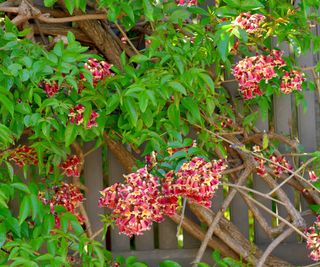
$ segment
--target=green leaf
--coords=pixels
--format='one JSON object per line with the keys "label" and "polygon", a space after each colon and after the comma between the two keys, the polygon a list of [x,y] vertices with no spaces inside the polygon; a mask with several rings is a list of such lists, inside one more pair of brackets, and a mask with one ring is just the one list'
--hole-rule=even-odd
{"label": "green leaf", "polygon": [[232,7],[239,8],[241,4],[240,5],[240,0],[223,0],[226,4]]}
{"label": "green leaf", "polygon": [[198,263],[198,267],[210,267],[208,264],[204,263]]}
{"label": "green leaf", "polygon": [[76,124],[73,124],[69,123],[66,128],[65,131],[65,147],[69,147],[75,140],[78,134],[77,128]]}
{"label": "green leaf", "polygon": [[144,263],[140,262],[135,262],[137,263],[134,263],[130,266],[135,267],[148,267],[148,265]]}
{"label": "green leaf", "polygon": [[14,171],[14,170],[11,164],[7,161],[5,162],[6,164],[9,176],[11,181],[13,181]]}
{"label": "green leaf", "polygon": [[173,261],[169,260],[164,260],[166,261],[161,262],[159,266],[160,267],[182,267],[181,265]]}
{"label": "green leaf", "polygon": [[28,186],[22,183],[14,183],[10,185],[12,186],[10,187],[12,187],[26,193],[30,194],[30,191],[28,187],[26,187]]}
{"label": "green leaf", "polygon": [[268,135],[265,133],[263,135],[263,149],[266,149],[268,147],[269,141]]}
{"label": "green leaf", "polygon": [[182,74],[184,73],[184,64],[181,57],[177,55],[174,55],[173,58],[178,69],[181,75]]}
{"label": "green leaf", "polygon": [[115,93],[116,94],[114,94],[107,100],[106,107],[106,115],[110,114],[111,113],[118,107],[120,100],[119,95]]}
{"label": "green leaf", "polygon": [[220,54],[222,60],[225,61],[226,61],[228,52],[229,52],[229,47],[230,35],[228,33],[224,32],[222,32],[218,41],[218,50]]}
{"label": "green leaf", "polygon": [[201,117],[198,105],[196,103],[192,98],[188,97],[186,97],[182,99],[182,104],[191,114],[193,118],[199,122],[201,121]]}
{"label": "green leaf", "polygon": [[44,0],[44,5],[47,7],[51,7],[58,1],[56,0]]}
{"label": "green leaf", "polygon": [[208,74],[204,73],[201,73],[200,71],[199,76],[207,85],[208,85],[211,90],[212,93],[214,93],[215,87],[214,83],[212,79]]}
{"label": "green leaf", "polygon": [[187,92],[184,86],[180,83],[175,81],[171,81],[170,83],[169,81],[169,86],[173,88],[176,91],[181,93],[182,94],[187,95]]}
{"label": "green leaf", "polygon": [[131,122],[134,127],[137,125],[138,115],[135,106],[134,100],[131,98],[125,98],[124,101],[124,106],[129,116]]}
{"label": "green leaf", "polygon": [[6,227],[4,223],[0,223],[0,248],[3,246],[6,241]]}
{"label": "green leaf", "polygon": [[149,21],[153,21],[154,20],[153,15],[153,7],[150,0],[143,0],[143,4],[144,12],[146,17]]}
{"label": "green leaf", "polygon": [[220,7],[215,10],[215,14],[219,17],[225,17],[236,16],[239,12],[235,9],[232,8],[228,6],[222,6],[224,7]]}
{"label": "green leaf", "polygon": [[19,211],[19,224],[21,225],[29,215],[30,213],[31,207],[30,203],[30,199],[28,195],[26,197],[25,195],[21,203]]}
{"label": "green leaf", "polygon": [[139,101],[139,105],[141,112],[145,112],[148,106],[149,100],[148,96],[144,91],[141,95],[140,93]]}
{"label": "green leaf", "polygon": [[242,0],[240,6],[241,9],[244,10],[254,10],[259,9],[264,7],[264,6],[260,1],[256,0]]}
{"label": "green leaf", "polygon": [[1,95],[0,97],[0,101],[1,103],[11,115],[13,118],[14,108],[14,103],[8,99],[5,95]]}
{"label": "green leaf", "polygon": [[137,262],[137,257],[135,256],[128,256],[126,259],[125,264],[126,262],[126,265],[132,264],[136,262]]}
{"label": "green leaf", "polygon": [[65,0],[65,5],[67,9],[70,14],[73,14],[74,8],[75,8],[74,1],[75,0]]}
{"label": "green leaf", "polygon": [[170,121],[174,126],[179,128],[180,126],[180,111],[178,106],[173,103],[168,107],[167,114]]}
{"label": "green leaf", "polygon": [[19,223],[17,219],[13,217],[10,217],[6,218],[5,222],[7,229],[10,229],[13,233],[19,237],[21,237],[21,229]]}

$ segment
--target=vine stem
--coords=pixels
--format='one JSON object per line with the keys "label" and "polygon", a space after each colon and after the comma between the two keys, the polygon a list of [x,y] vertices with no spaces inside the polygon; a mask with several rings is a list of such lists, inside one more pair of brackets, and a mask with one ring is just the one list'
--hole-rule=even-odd
{"label": "vine stem", "polygon": [[306,162],[302,165],[295,171],[283,181],[276,187],[270,191],[267,195],[271,196],[274,192],[275,192],[285,184],[293,177],[299,173],[297,172],[299,172],[312,162],[317,159],[316,158],[316,157],[312,158],[311,158]]}
{"label": "vine stem", "polygon": [[115,25],[128,42],[131,47],[136,54],[139,55],[140,53],[133,44],[126,34],[123,30],[121,26],[116,22],[115,21]]}
{"label": "vine stem", "polygon": [[[295,226],[291,223],[282,217],[275,213],[273,211],[266,207],[258,201],[251,197],[252,196],[247,195],[248,198],[258,206],[262,208],[264,210],[270,214],[274,216],[287,225],[293,229],[300,235],[304,238],[307,239],[307,236],[302,232]],[[239,192],[246,193],[240,189],[237,189]]]}
{"label": "vine stem", "polygon": [[264,264],[267,258],[278,245],[285,239],[293,233],[294,229],[293,228],[289,228],[286,230],[271,242],[270,244],[264,252],[260,259],[259,260],[258,264],[257,262],[257,267],[263,267]]}
{"label": "vine stem", "polygon": [[179,224],[177,228],[177,232],[176,236],[178,239],[179,235],[182,225],[184,219],[186,206],[187,200],[185,197],[183,200],[183,203],[181,215]]}
{"label": "vine stem", "polygon": [[[217,213],[211,224],[208,229],[206,234],[197,253],[195,260],[191,263],[193,267],[197,267],[199,262],[200,262],[205,251],[207,247],[207,245],[219,221],[222,217],[224,213],[224,212],[230,204],[237,192],[237,190],[233,188],[227,197],[224,201],[220,209]],[[247,178],[250,174],[252,170],[252,166],[250,167],[246,167],[246,168],[242,173],[238,181],[237,185],[241,186],[246,180]]]}
{"label": "vine stem", "polygon": [[242,186],[235,184],[225,183],[221,183],[224,185],[231,187],[242,189],[253,193],[263,197],[269,199],[282,205],[285,206],[285,205],[286,204],[281,201],[277,199],[271,197],[267,194],[262,193],[253,189],[243,186]]}

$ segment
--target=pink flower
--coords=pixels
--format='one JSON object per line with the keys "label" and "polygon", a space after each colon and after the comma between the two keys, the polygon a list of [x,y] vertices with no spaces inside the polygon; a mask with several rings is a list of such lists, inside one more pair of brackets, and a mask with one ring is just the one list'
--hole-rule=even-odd
{"label": "pink flower", "polygon": [[259,31],[260,29],[260,25],[264,22],[265,18],[265,16],[261,14],[255,14],[245,13],[241,13],[232,23],[233,25],[238,26],[243,29],[247,31],[249,33],[254,33]]}
{"label": "pink flower", "polygon": [[[73,124],[79,125],[83,124],[84,120],[84,116],[85,108],[83,105],[79,104],[78,104],[73,108],[71,108],[68,115],[70,123]],[[89,120],[86,126],[88,129],[93,127],[97,127],[96,118],[100,117],[99,116],[99,115],[96,111],[92,111],[90,115]]]}
{"label": "pink flower", "polygon": [[74,156],[69,156],[67,160],[61,164],[60,163],[60,168],[63,169],[64,173],[69,177],[72,176],[79,177],[80,175],[79,170],[80,164],[80,160],[78,156],[76,155],[72,155]]}
{"label": "pink flower", "polygon": [[305,79],[303,78],[303,74],[295,70],[290,71],[292,72],[285,72],[284,76],[282,77],[282,81],[280,87],[281,92],[286,93],[284,94],[289,94],[293,91],[301,91],[302,89],[302,83]]}
{"label": "pink flower", "polygon": [[19,146],[13,150],[10,154],[10,159],[8,160],[14,161],[19,167],[23,167],[25,165],[37,165],[38,163],[38,156],[34,148],[24,145],[20,146]]}
{"label": "pink flower", "polygon": [[308,172],[310,181],[314,182],[318,180],[318,177],[316,175],[314,171],[310,171]]}
{"label": "pink flower", "polygon": [[260,88],[260,83],[262,80],[266,82],[273,78],[277,76],[275,68],[280,68],[285,66],[285,62],[282,57],[282,53],[278,50],[274,50],[268,55],[259,55],[251,57],[247,57],[238,62],[238,63],[233,69],[233,73],[236,79],[239,83],[239,89],[243,95],[244,99],[251,99],[262,95]]}
{"label": "pink flower", "polygon": [[68,212],[73,213],[81,224],[84,223],[84,218],[76,210],[80,203],[82,203],[84,198],[79,188],[72,184],[63,183],[58,186],[54,186],[51,191],[51,197],[46,199],[43,192],[38,192],[38,198],[46,205],[50,205],[50,211],[55,217],[55,224],[56,228],[60,228],[60,219],[58,215],[54,210],[54,206],[63,206]]}
{"label": "pink flower", "polygon": [[293,169],[293,167],[289,164],[287,159],[284,158],[286,157],[280,156],[281,157],[271,156],[270,159],[271,161],[275,163],[276,164],[270,164],[270,166],[274,171],[274,173],[275,175],[279,175],[283,173],[289,173],[288,169],[289,170],[292,171]]}
{"label": "pink flower", "polygon": [[60,89],[57,82],[56,81],[52,81],[51,83],[45,81],[41,81],[39,84],[39,87],[45,90],[46,93],[48,97],[52,97],[53,96],[57,93],[58,93]]}
{"label": "pink flower", "polygon": [[[113,65],[108,63],[104,61],[98,61],[98,60],[94,58],[90,58],[85,64],[84,67],[91,72],[91,73],[93,77],[93,83],[94,87],[98,82],[102,80],[106,77],[108,76],[112,76],[113,74],[110,69]],[[82,79],[84,79],[83,75],[82,74]]]}
{"label": "pink flower", "polygon": [[159,179],[148,172],[145,166],[144,168],[140,169],[135,172],[125,176],[126,184],[117,183],[107,188],[100,192],[102,196],[99,201],[99,206],[106,206],[112,209],[112,213],[115,219],[115,222],[119,229],[119,232],[129,236],[136,235],[141,235],[143,231],[149,230],[153,222],[160,222],[164,219],[162,209],[158,202],[158,197],[160,193],[159,187],[160,187]]}
{"label": "pink flower", "polygon": [[266,170],[265,165],[264,165],[266,161],[263,159],[259,158],[255,158],[255,160],[258,164],[257,170],[257,174],[262,177],[263,177],[267,174]]}
{"label": "pink flower", "polygon": [[221,173],[226,167],[223,160],[220,160],[211,162],[207,162],[202,158],[198,157],[194,157],[191,161],[185,162],[177,172],[176,175],[176,179],[174,183],[174,190],[175,194],[184,197],[188,199],[192,202],[195,202],[206,207],[211,207],[211,201],[218,186]]}
{"label": "pink flower", "polygon": [[320,225],[320,216],[318,216],[316,222],[315,220],[314,225],[306,229],[307,243],[307,247],[310,251],[309,254],[310,258],[314,261],[319,261],[320,259],[320,231],[319,233]]}
{"label": "pink flower", "polygon": [[177,5],[179,6],[183,6],[187,5],[188,7],[197,5],[197,3],[198,5],[197,0],[176,0]]}

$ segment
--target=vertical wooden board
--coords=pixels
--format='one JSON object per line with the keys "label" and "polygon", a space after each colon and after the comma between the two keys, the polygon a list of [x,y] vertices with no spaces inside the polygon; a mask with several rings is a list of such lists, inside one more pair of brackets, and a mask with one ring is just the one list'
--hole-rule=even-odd
{"label": "vertical wooden board", "polygon": [[[302,106],[299,107],[298,112],[299,139],[305,150],[305,152],[311,152],[317,149],[316,131],[316,127],[315,104],[314,100],[315,96],[315,92],[311,91],[308,91],[304,93],[308,108],[305,113]],[[306,219],[307,225],[311,225],[316,217],[312,216],[308,216],[304,218]],[[308,209],[308,204],[302,197],[301,202],[301,206],[303,211]]]}
{"label": "vertical wooden board", "polygon": [[[255,219],[254,228],[254,239],[256,244],[258,245],[266,243],[270,241],[270,239],[267,235],[263,229]],[[254,189],[260,192],[265,193],[269,192],[271,190],[269,186],[265,183],[261,177],[257,175],[254,175],[253,180],[253,189]],[[267,118],[264,122],[261,118],[256,123],[256,127],[261,131],[268,131],[269,127]],[[272,209],[272,202],[269,200],[265,198],[255,195],[255,199],[257,200],[265,206],[270,209]],[[262,210],[260,210],[262,215],[270,226],[272,225],[272,218],[270,214]]]}
{"label": "vertical wooden board", "polygon": [[[115,157],[110,151],[108,151],[109,181],[109,185],[113,184],[117,182],[122,182],[124,181],[123,174],[125,174],[125,170],[119,162]],[[130,250],[130,238],[124,235],[120,235],[117,228],[115,227],[111,232],[111,245],[112,251],[126,251]]]}
{"label": "vertical wooden board", "polygon": [[[103,227],[103,223],[101,222],[99,214],[104,214],[104,209],[98,207],[98,203],[100,196],[99,191],[103,190],[103,186],[102,153],[101,149],[97,149],[85,158],[85,162],[83,174],[84,176],[84,183],[88,190],[85,200],[85,206],[91,225],[92,232],[94,233]],[[87,143],[84,146],[85,151],[88,151],[94,146],[95,142]],[[101,240],[101,235],[96,238]]]}
{"label": "vertical wooden board", "polygon": [[223,189],[222,185],[219,185],[219,186],[216,192],[215,191],[215,196],[213,197],[212,202],[211,209],[215,212],[216,212],[221,208],[224,198],[223,193]]}
{"label": "vertical wooden board", "polygon": [[163,222],[159,224],[159,248],[162,249],[173,249],[178,248],[177,237],[176,238],[177,230],[177,226],[173,221],[168,218],[166,218]]}
{"label": "vertical wooden board", "polygon": [[[192,236],[185,231],[183,233],[183,247],[187,249],[194,248],[199,248],[201,244],[201,242],[197,239]],[[185,217],[192,220],[193,221],[198,224],[200,224],[199,220],[197,218],[191,211],[187,205],[185,212]]]}
{"label": "vertical wooden board", "polygon": [[155,248],[154,241],[154,227],[152,226],[150,230],[143,233],[143,235],[136,236],[135,239],[135,246],[136,250],[151,250]]}
{"label": "vertical wooden board", "polygon": [[[274,97],[274,120],[275,128],[276,132],[285,135],[289,135],[291,131],[290,127],[292,126],[292,118],[291,99],[291,95],[283,95]],[[294,203],[294,192],[293,188],[285,184],[282,188],[287,195],[290,200]],[[278,212],[280,216],[285,217],[289,214],[282,205],[278,205]],[[291,235],[286,241],[295,241],[295,235]],[[280,145],[279,151],[284,152],[284,147]],[[278,181],[281,182],[281,180]]]}
{"label": "vertical wooden board", "polygon": [[241,233],[247,238],[248,238],[249,234],[249,223],[248,212],[248,208],[243,199],[239,193],[238,192],[232,201],[230,206],[231,220],[238,228]]}

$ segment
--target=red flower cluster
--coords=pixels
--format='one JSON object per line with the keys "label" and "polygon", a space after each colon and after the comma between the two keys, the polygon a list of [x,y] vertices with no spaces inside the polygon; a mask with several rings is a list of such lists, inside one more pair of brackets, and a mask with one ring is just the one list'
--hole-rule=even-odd
{"label": "red flower cluster", "polygon": [[177,5],[180,6],[186,6],[184,5],[190,6],[194,6],[198,4],[197,0],[176,0]]}
{"label": "red flower cluster", "polygon": [[249,33],[254,33],[260,30],[260,25],[264,22],[265,18],[265,16],[261,14],[255,14],[245,13],[241,13],[232,23],[233,25],[238,26],[243,29]]}
{"label": "red flower cluster", "polygon": [[72,176],[79,177],[80,175],[79,170],[80,164],[80,160],[78,156],[76,155],[72,155],[74,156],[69,156],[67,160],[61,164],[60,165],[59,167],[62,169],[63,169],[64,174],[69,177]]}
{"label": "red flower cluster", "polygon": [[234,67],[233,72],[235,79],[239,81],[240,87],[239,88],[245,99],[251,99],[262,95],[259,84],[261,80],[267,81],[277,76],[275,69],[275,67],[282,67],[286,65],[282,57],[282,53],[278,50],[273,50],[270,55],[259,55],[251,57],[247,57],[244,59],[238,62],[238,64]]}
{"label": "red flower cluster", "polygon": [[[289,169],[291,172],[293,169],[293,167],[289,164],[287,159],[283,156],[275,157],[277,156],[271,156],[270,159],[271,161],[275,163],[276,164],[270,164],[270,166],[273,170],[275,175],[279,175],[283,173],[287,173],[290,171],[286,170]],[[284,169],[285,166],[286,169]],[[274,165],[277,164],[279,165]],[[280,165],[282,166],[279,166]]]}
{"label": "red flower cluster", "polygon": [[[112,64],[110,64],[105,61],[98,61],[98,60],[94,58],[90,58],[84,65],[84,67],[90,71],[93,77],[93,85],[95,86],[98,82],[102,80],[107,76],[112,76],[113,74],[110,69],[112,66]],[[81,75],[81,78],[84,79],[83,75]]]}
{"label": "red flower cluster", "polygon": [[38,157],[36,151],[34,150],[35,149],[28,146],[24,145],[23,146],[19,146],[13,150],[10,154],[10,160],[14,161],[19,167],[23,167],[23,165],[37,165],[38,163]]}
{"label": "red flower cluster", "polygon": [[[283,156],[279,156],[279,157],[273,155],[270,157],[270,161],[272,161],[272,163],[269,163],[269,167],[272,168],[273,171],[275,175],[279,175],[283,173],[288,173],[293,170],[293,167],[289,164],[287,159]],[[265,166],[266,160],[259,158],[256,157],[255,160],[258,164],[257,169],[257,174],[261,176],[265,176],[267,174]]]}
{"label": "red flower cluster", "polygon": [[115,222],[118,227],[120,232],[129,236],[142,234],[143,231],[150,229],[153,222],[160,222],[164,219],[164,215],[171,216],[176,213],[178,206],[178,196],[184,197],[207,207],[211,207],[211,200],[218,185],[218,181],[222,172],[225,168],[224,162],[220,160],[209,163],[200,157],[195,157],[189,162],[184,163],[175,175],[173,171],[168,172],[162,180],[154,176],[148,172],[146,167],[139,170],[126,176],[126,184],[117,183],[101,191],[102,196],[99,202],[99,206],[106,206],[113,210],[112,214],[115,218]]}
{"label": "red flower cluster", "polygon": [[[69,113],[68,115],[70,119],[70,123],[79,125],[83,124],[84,120],[84,116],[85,108],[83,105],[79,104],[77,104],[74,108],[70,109]],[[99,116],[98,112],[92,111],[90,115],[89,120],[86,126],[86,128],[88,128],[97,127],[96,118],[100,117]]]}
{"label": "red flower cluster", "polygon": [[309,254],[310,258],[314,261],[319,261],[320,259],[320,231],[319,233],[320,227],[320,216],[318,216],[316,222],[315,220],[314,225],[306,229],[307,243],[307,247],[310,251],[311,250]]}
{"label": "red flower cluster", "polygon": [[310,181],[314,182],[318,180],[318,178],[314,171],[308,171]]}
{"label": "red flower cluster", "polygon": [[50,97],[54,96],[60,89],[57,82],[56,81],[52,81],[50,85],[50,83],[45,81],[41,81],[39,84],[39,87],[45,90],[46,94]]}
{"label": "red flower cluster", "polygon": [[120,233],[123,233],[129,236],[142,234],[142,232],[150,229],[153,222],[161,222],[163,219],[163,214],[157,201],[159,194],[159,179],[148,172],[145,167],[136,172],[132,173],[125,177],[126,179],[126,184],[117,183],[101,191],[102,196],[99,202],[99,206],[106,206],[113,210],[113,214],[116,220],[115,222],[119,229]]}
{"label": "red flower cluster", "polygon": [[303,74],[295,70],[290,71],[292,72],[285,72],[284,76],[282,77],[282,81],[280,87],[281,92],[282,92],[285,94],[290,94],[291,92],[296,90],[301,91],[302,89],[302,83],[305,79],[303,78]]}
{"label": "red flower cluster", "polygon": [[198,157],[194,157],[192,160],[183,164],[176,174],[176,178],[174,185],[174,190],[176,194],[189,199],[190,201],[195,202],[206,207],[211,207],[211,201],[218,186],[221,173],[226,167],[223,160],[220,160],[212,162],[207,162],[202,158]]}
{"label": "red flower cluster", "polygon": [[82,203],[84,198],[79,188],[72,184],[63,183],[59,186],[54,186],[52,189],[53,193],[49,199],[46,199],[43,192],[39,192],[38,197],[44,204],[50,206],[50,212],[55,215],[55,220],[56,228],[60,228],[60,219],[56,212],[54,211],[54,207],[59,205],[64,207],[69,212],[75,215],[80,223],[84,223],[84,219],[76,210],[80,203]]}

